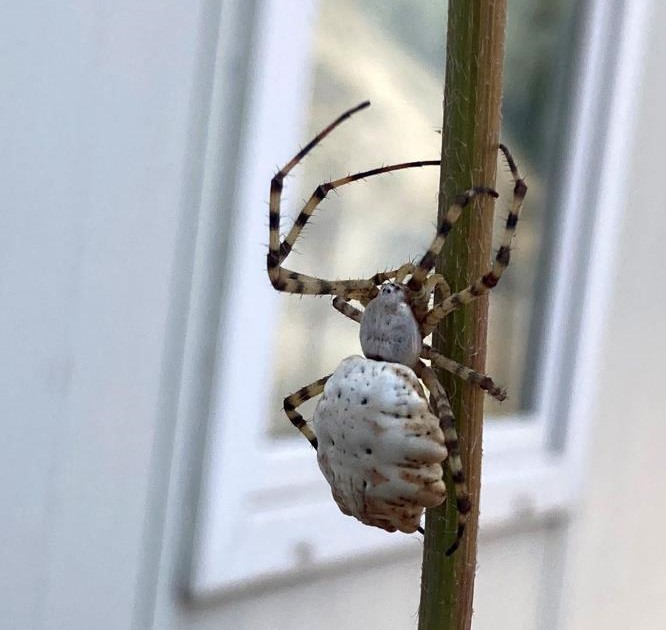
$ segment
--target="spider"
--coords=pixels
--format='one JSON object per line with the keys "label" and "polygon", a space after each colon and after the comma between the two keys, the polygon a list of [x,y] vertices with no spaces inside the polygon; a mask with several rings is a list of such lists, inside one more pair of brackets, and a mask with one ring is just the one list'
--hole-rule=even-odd
{"label": "spider", "polygon": [[[444,277],[431,271],[447,236],[464,209],[478,196],[499,197],[491,187],[475,186],[458,195],[438,225],[434,239],[420,260],[364,279],[326,280],[291,271],[283,266],[304,226],[329,191],[361,179],[398,170],[441,164],[439,160],[412,162],[384,166],[320,184],[309,198],[284,239],[280,240],[281,199],[284,179],[307,154],[341,123],[370,105],[368,100],[344,112],[306,145],[273,177],[270,186],[268,276],[277,291],[305,295],[331,295],[333,308],[360,324],[360,340],[364,357],[352,356],[342,361],[336,371],[309,384],[284,399],[284,411],[293,425],[303,434],[317,452],[319,466],[330,485],[334,499],[343,513],[388,531],[423,532],[420,521],[424,509],[441,504],[446,498],[442,465],[448,466],[453,481],[458,518],[456,537],[446,553],[451,556],[460,543],[471,507],[462,465],[454,416],[446,393],[432,367],[449,371],[501,401],[507,394],[491,378],[441,355],[423,341],[445,316],[489,292],[497,284],[510,261],[511,244],[527,188],[507,147],[499,144],[514,181],[513,199],[499,248],[489,271],[462,290],[451,294]],[[310,426],[297,409],[302,403],[321,394]],[[354,299],[364,310],[350,304]]]}

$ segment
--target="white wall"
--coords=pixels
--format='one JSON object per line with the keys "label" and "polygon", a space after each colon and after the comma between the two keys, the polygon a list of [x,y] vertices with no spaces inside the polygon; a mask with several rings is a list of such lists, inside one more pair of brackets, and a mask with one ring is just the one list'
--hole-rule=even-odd
{"label": "white wall", "polygon": [[630,153],[627,193],[621,200],[623,212],[619,226],[619,246],[611,299],[603,323],[606,328],[601,361],[599,396],[594,403],[590,445],[585,455],[583,503],[573,529],[565,603],[569,630],[637,628],[646,630],[666,628],[666,582],[664,540],[666,529],[665,481],[666,477],[666,390],[664,386],[666,343],[666,244],[666,198],[662,184],[666,179],[664,103],[666,95],[666,45],[662,27],[666,22],[666,4],[655,1],[647,32],[637,34],[648,39],[637,109],[629,123],[635,125],[634,145],[616,148]]}
{"label": "white wall", "polygon": [[48,3],[29,0],[0,6],[1,71],[0,120],[0,421],[3,429],[0,475],[2,566],[0,570],[0,627],[7,630],[41,628],[129,628],[136,615],[151,541],[145,539],[147,518],[159,504],[163,485],[154,456],[171,425],[173,403],[163,381],[179,367],[172,351],[186,297],[179,276],[191,236],[181,229],[181,215],[198,207],[191,198],[190,165],[199,155],[195,100],[201,15],[199,4],[159,0],[137,3],[125,0]]}

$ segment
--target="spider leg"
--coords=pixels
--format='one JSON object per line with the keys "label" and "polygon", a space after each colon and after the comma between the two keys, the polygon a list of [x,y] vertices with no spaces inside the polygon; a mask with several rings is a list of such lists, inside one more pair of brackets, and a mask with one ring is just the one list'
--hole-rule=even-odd
{"label": "spider leg", "polygon": [[376,291],[376,287],[366,280],[357,280],[329,282],[287,270],[280,266],[280,205],[284,179],[295,166],[320,142],[339,125],[355,113],[369,106],[369,101],[365,101],[345,112],[323,130],[294,156],[273,178],[271,182],[269,208],[269,251],[267,255],[267,268],[269,277],[272,284],[278,290],[292,293],[309,294],[339,294],[348,296]]}
{"label": "spider leg", "polygon": [[431,160],[427,161],[418,161],[384,166],[353,174],[321,184],[314,191],[295,220],[289,232],[279,247],[279,260],[281,264],[291,252],[296,241],[316,208],[325,198],[330,191],[350,183],[373,176],[400,170],[429,166],[440,166],[440,160]]}
{"label": "spider leg", "polygon": [[[418,294],[412,296],[412,301],[411,306],[415,316],[419,322],[423,322],[429,312],[431,296],[433,299],[433,305],[435,305],[450,295],[451,291],[449,285],[441,274],[432,274],[427,276],[421,290]],[[422,336],[424,339],[426,335],[421,331]],[[419,327],[422,328],[422,323]]]}
{"label": "spider leg", "polygon": [[490,271],[461,291],[451,295],[441,303],[435,306],[426,317],[423,326],[424,335],[430,334],[441,320],[449,313],[473,301],[479,297],[487,293],[496,286],[510,261],[511,244],[516,228],[520,213],[527,190],[527,186],[520,175],[514,160],[507,147],[503,143],[500,147],[509,166],[514,182],[514,188],[512,206],[506,221],[504,233],[492,267]]}
{"label": "spider leg", "polygon": [[350,299],[360,299],[364,297],[374,297],[377,293],[377,287],[368,279],[335,280],[330,281],[291,271],[278,266],[277,276],[275,280],[271,279],[272,284],[277,290],[293,294],[308,295],[338,295]]}
{"label": "spider leg", "polygon": [[348,301],[344,299],[339,297],[335,297],[332,303],[333,307],[348,318],[353,320],[360,324],[363,314],[363,312],[352,305]]}
{"label": "spider leg", "polygon": [[437,377],[433,369],[420,362],[416,366],[416,373],[424,382],[434,400],[441,428],[444,434],[445,444],[448,451],[447,465],[451,473],[454,485],[458,518],[456,538],[446,552],[447,557],[452,555],[460,544],[471,509],[471,503],[463,470],[455,421],[446,392]]}
{"label": "spider leg", "polygon": [[[402,283],[405,277],[413,271],[414,267],[413,263],[407,263],[397,270],[379,273],[373,277],[373,282],[380,285],[387,280],[395,278],[396,282]],[[350,304],[348,298],[342,298],[338,296],[334,298],[332,303],[333,307],[344,315],[360,324],[362,316],[362,311]],[[426,280],[424,287],[426,302],[437,287],[442,287],[443,298],[447,297],[451,293],[448,284],[442,275],[438,274],[431,274]],[[361,303],[366,306],[370,299],[365,297],[360,299]]]}
{"label": "spider leg", "polygon": [[430,360],[434,366],[443,369],[467,382],[474,384],[494,398],[499,401],[505,400],[507,395],[505,389],[500,388],[493,382],[492,378],[484,374],[477,372],[442,355],[429,346],[424,344],[420,356],[425,359]]}
{"label": "spider leg", "polygon": [[280,209],[282,192],[285,178],[291,171],[308,153],[339,125],[355,113],[369,106],[369,101],[365,101],[345,112],[330,124],[297,153],[283,168],[278,171],[271,181],[269,207],[269,250],[267,256],[267,269],[270,281],[277,290],[290,293],[314,295],[332,294],[352,298],[375,295],[377,291],[376,286],[369,279],[357,279],[328,281],[292,271],[282,267],[282,263],[291,250],[298,236],[317,205],[326,195],[328,191],[349,182],[394,170],[430,165],[438,165],[440,161],[414,162],[382,167],[323,184],[317,188],[296,220],[285,240],[280,244]]}
{"label": "spider leg", "polygon": [[308,400],[322,393],[325,385],[331,375],[329,374],[300,389],[284,399],[283,407],[286,414],[291,422],[308,440],[315,450],[319,447],[316,435],[308,425],[302,415],[296,411],[296,408]]}
{"label": "spider leg", "polygon": [[415,268],[407,285],[412,291],[416,292],[420,291],[428,273],[434,267],[437,256],[441,250],[448,234],[460,216],[463,210],[475,196],[486,194],[497,199],[498,193],[492,189],[485,187],[474,187],[458,195],[453,203],[449,208],[437,227],[437,233],[429,248]]}
{"label": "spider leg", "polygon": [[318,144],[339,125],[355,113],[369,106],[370,101],[365,101],[345,112],[330,124],[304,147],[281,169],[276,173],[271,182],[269,208],[269,253],[274,259],[278,266],[280,259],[279,251],[280,247],[280,205],[284,179],[295,166]]}
{"label": "spider leg", "polygon": [[438,287],[440,288],[440,294],[438,297],[438,302],[449,296],[451,292],[448,284],[444,277],[440,274],[432,274],[426,278],[424,285],[424,290],[427,297],[429,298]]}
{"label": "spider leg", "polygon": [[372,276],[371,279],[376,285],[380,285],[389,280],[395,277],[399,270],[388,270],[390,271],[379,272]]}
{"label": "spider leg", "polygon": [[412,274],[416,267],[415,263],[406,263],[394,272],[391,272],[391,278],[395,278],[396,282],[403,284],[406,276]]}
{"label": "spider leg", "polygon": [[[365,307],[372,297],[365,295],[360,295],[349,298],[334,297],[333,301],[333,305],[339,312],[360,324],[362,315],[362,311],[349,304],[349,299],[353,298],[358,299]],[[402,283],[405,277],[413,271],[414,267],[413,263],[406,263],[397,269],[384,272],[379,272],[369,279],[376,286],[380,286],[385,282],[395,278],[397,282]],[[435,277],[441,279],[440,281],[446,284],[442,276],[436,275]]]}
{"label": "spider leg", "polygon": [[404,284],[405,277],[411,274],[416,267],[414,263],[409,262],[402,265],[397,269],[384,272],[379,272],[370,278],[378,287],[390,279],[400,284]]}

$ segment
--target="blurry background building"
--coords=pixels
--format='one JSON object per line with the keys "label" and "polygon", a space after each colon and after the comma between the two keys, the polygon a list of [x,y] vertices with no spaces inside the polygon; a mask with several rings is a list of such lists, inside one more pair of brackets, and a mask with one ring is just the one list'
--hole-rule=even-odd
{"label": "blurry background building", "polygon": [[[416,628],[422,539],[368,529],[338,512],[309,447],[280,413],[282,397],[334,369],[340,358],[359,351],[356,326],[331,309],[329,300],[280,296],[268,285],[265,271],[268,183],[276,168],[337,114],[367,97],[374,103],[328,138],[286,182],[283,230],[318,183],[383,164],[439,157],[446,7],[431,0],[239,0],[75,2],[50,6],[30,0],[0,9],[2,89],[0,251],[0,426],[5,430],[0,460],[0,495],[3,500],[0,629],[187,629]],[[666,623],[664,562],[666,391],[661,384],[666,351],[665,202],[660,190],[666,129],[663,120],[666,7],[652,0],[509,0],[502,139],[511,147],[531,187],[510,268],[491,298],[488,371],[511,392],[508,402],[488,405],[475,629],[662,629]],[[399,265],[423,252],[434,232],[438,173],[432,168],[383,176],[346,186],[321,205],[287,266],[327,278],[365,276]],[[509,176],[500,167],[496,227],[500,229],[510,195]]]}

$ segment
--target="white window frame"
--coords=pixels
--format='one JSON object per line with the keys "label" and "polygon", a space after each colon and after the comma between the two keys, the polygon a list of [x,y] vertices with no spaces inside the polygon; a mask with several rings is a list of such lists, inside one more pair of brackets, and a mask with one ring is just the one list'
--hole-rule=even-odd
{"label": "white window frame", "polygon": [[[227,160],[240,160],[226,270],[225,305],[219,332],[219,357],[212,390],[210,425],[190,588],[195,598],[242,589],[251,584],[350,561],[354,558],[413,547],[413,539],[363,526],[338,511],[309,446],[302,438],[275,440],[268,435],[267,424],[278,294],[268,285],[265,270],[268,183],[277,166],[289,160],[302,135],[309,90],[311,40],[317,0],[297,1],[298,7],[287,8],[284,0],[267,0],[258,15],[253,76],[240,156],[221,156]],[[624,174],[622,160],[606,150],[612,143],[624,144],[631,127],[616,124],[632,105],[622,100],[636,82],[637,41],[629,41],[633,18],[629,7],[624,18],[618,54],[624,64],[604,63],[612,40],[617,48],[617,10],[600,0],[593,1],[578,91],[563,206],[556,245],[557,276],[551,294],[544,353],[545,367],[535,412],[488,423],[485,431],[481,522],[484,529],[510,525],[520,519],[567,518],[575,507],[587,410],[585,401],[593,395],[600,334],[591,317],[604,305],[612,274],[613,235],[603,227],[616,222]],[[209,137],[212,144],[228,113],[221,105],[226,86],[215,85]],[[219,155],[210,146],[204,169],[204,188],[219,176]],[[606,116],[600,116],[601,94],[614,84]],[[560,340],[580,340],[576,353]],[[605,187],[590,189],[589,182],[597,182],[601,173]],[[566,426],[566,439],[558,440],[557,429]],[[217,199],[204,197],[204,204],[217,204]]]}

